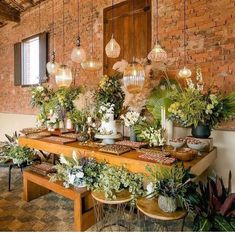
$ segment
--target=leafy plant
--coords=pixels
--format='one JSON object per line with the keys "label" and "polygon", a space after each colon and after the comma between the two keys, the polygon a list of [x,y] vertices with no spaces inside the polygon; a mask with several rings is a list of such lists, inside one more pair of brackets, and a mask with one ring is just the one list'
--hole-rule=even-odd
{"label": "leafy plant", "polygon": [[165,142],[165,137],[164,139],[163,132],[164,132],[160,125],[160,122],[158,121],[154,121],[152,122],[150,121],[145,120],[140,122],[134,126],[134,130],[137,136],[140,141],[144,141],[148,142],[150,146],[163,146]]}
{"label": "leafy plant", "polygon": [[217,177],[209,177],[206,184],[199,182],[200,192],[200,202],[194,207],[196,214],[194,221],[194,231],[231,231],[231,232],[235,230],[235,193],[231,193],[231,182],[232,176],[230,170],[229,177],[228,188],[225,188],[222,178]]}
{"label": "leafy plant", "polygon": [[199,201],[198,196],[196,192],[197,185],[190,180],[194,177],[191,173],[189,169],[184,169],[183,164],[177,164],[172,167],[160,167],[162,168],[157,167],[153,170],[152,168],[148,167],[146,168],[150,176],[150,180],[152,181],[154,189],[152,193],[148,194],[149,195],[159,196],[160,195],[167,197],[171,197],[177,199],[179,203],[182,208],[186,208],[188,211],[192,210],[194,205]]}
{"label": "leafy plant", "polygon": [[121,85],[119,81],[117,76],[110,76],[110,77],[105,75],[105,76],[102,77],[100,82],[99,87],[96,93],[97,111],[99,111],[100,107],[101,106],[108,103],[113,104],[114,104],[114,114],[115,118],[118,118],[120,114],[123,104],[125,96],[125,95],[121,87]]}
{"label": "leafy plant", "polygon": [[123,191],[124,189],[128,189],[132,196],[134,200],[139,196],[141,196],[143,192],[143,176],[139,174],[130,172],[126,169],[123,167],[109,166],[105,166],[103,170],[102,170],[98,180],[96,190],[103,191],[107,199],[115,199],[117,193]]}
{"label": "leafy plant", "polygon": [[88,117],[85,112],[82,112],[76,109],[75,109],[71,110],[71,111],[67,113],[68,118],[72,121],[73,124],[78,126],[78,127],[82,129],[86,126],[87,122],[87,117]]}
{"label": "leafy plant", "polygon": [[179,89],[178,84],[175,80],[171,80],[165,81],[166,80],[161,80],[161,81],[157,87],[153,89],[148,98],[146,106],[148,111],[152,114],[155,120],[161,120],[161,108],[162,106],[166,108],[166,117],[169,114],[167,110],[172,103],[172,101],[170,97],[173,90],[177,90]]}
{"label": "leafy plant", "polygon": [[35,157],[35,151],[29,148],[20,146],[18,144],[18,136],[19,136],[16,131],[13,135],[14,136],[5,135],[8,140],[4,145],[2,150],[1,155],[13,160],[19,164],[31,162]]}

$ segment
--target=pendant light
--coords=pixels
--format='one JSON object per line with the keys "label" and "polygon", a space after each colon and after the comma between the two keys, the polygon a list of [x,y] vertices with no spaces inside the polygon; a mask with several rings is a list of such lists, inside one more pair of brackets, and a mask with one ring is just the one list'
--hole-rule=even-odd
{"label": "pendant light", "polygon": [[190,77],[192,74],[192,73],[190,69],[186,67],[186,58],[187,54],[186,49],[186,0],[184,0],[184,67],[181,69],[180,70],[178,74],[179,77],[182,78],[186,78],[186,79]]}
{"label": "pendant light", "polygon": [[52,14],[53,20],[52,18],[53,23],[53,27],[52,34],[53,37],[52,42],[52,51],[50,60],[47,64],[47,72],[51,75],[55,75],[58,70],[59,66],[59,64],[55,62],[55,53],[54,46],[55,42],[54,37],[54,23],[55,25],[54,20],[54,0],[52,0]]}
{"label": "pendant light", "polygon": [[166,62],[167,58],[167,54],[165,50],[163,49],[159,43],[159,32],[158,17],[158,0],[156,0],[156,39],[155,44],[153,48],[148,55],[148,59],[152,61],[153,62]]}
{"label": "pendant light", "polygon": [[[123,80],[124,86],[129,93],[133,94],[137,94],[141,92],[144,85],[145,76],[145,72],[143,67],[141,64],[137,63],[134,57],[133,56],[133,61],[130,63],[128,65],[124,71],[123,78]],[[132,0],[132,21],[134,33],[133,32],[132,43],[132,53],[133,55],[135,50],[134,45],[135,28],[134,25],[134,1],[136,0]]]}
{"label": "pendant light", "polygon": [[69,87],[71,85],[72,81],[72,74],[71,70],[68,66],[64,64],[64,50],[65,46],[64,31],[64,0],[63,1],[63,64],[59,67],[55,77],[56,83],[58,87]]}
{"label": "pendant light", "polygon": [[92,5],[91,9],[93,10],[91,10],[92,16],[92,37],[91,35],[92,42],[91,46],[92,46],[91,50],[91,54],[89,58],[85,61],[81,63],[81,65],[84,70],[91,71],[97,71],[101,69],[102,65],[102,63],[100,61],[93,57],[94,55],[94,37],[93,39],[94,35],[93,36],[94,32],[94,24],[93,26],[94,19],[93,8],[94,10],[93,4],[93,0],[92,1]]}
{"label": "pendant light", "polygon": [[80,23],[80,15],[79,4],[79,0],[77,0],[78,4],[78,36],[76,42],[76,47],[73,48],[71,55],[71,60],[78,63],[84,62],[86,59],[86,53],[84,49],[82,48],[79,34],[81,33],[79,33]]}
{"label": "pendant light", "polygon": [[112,58],[118,58],[120,54],[120,50],[121,50],[120,46],[114,38],[113,34],[114,32],[114,28],[113,24],[114,26],[113,11],[113,7],[114,3],[113,0],[112,1],[112,35],[110,40],[107,45],[106,44],[105,50],[107,57]]}

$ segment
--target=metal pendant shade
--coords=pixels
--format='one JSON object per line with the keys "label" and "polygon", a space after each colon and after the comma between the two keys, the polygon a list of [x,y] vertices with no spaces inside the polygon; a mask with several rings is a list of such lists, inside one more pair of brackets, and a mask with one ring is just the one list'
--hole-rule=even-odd
{"label": "metal pendant shade", "polygon": [[167,60],[167,54],[166,52],[157,41],[153,48],[148,55],[148,59],[154,62],[166,62]]}
{"label": "metal pendant shade", "polygon": [[80,42],[80,38],[78,35],[77,43],[76,47],[73,48],[71,55],[71,60],[75,62],[80,63],[84,62],[86,59],[86,54],[85,50],[81,47]]}

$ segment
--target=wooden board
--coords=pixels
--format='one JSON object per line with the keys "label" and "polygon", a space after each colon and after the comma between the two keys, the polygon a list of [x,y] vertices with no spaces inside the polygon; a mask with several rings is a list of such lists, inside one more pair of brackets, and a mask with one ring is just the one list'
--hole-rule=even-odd
{"label": "wooden board", "polygon": [[72,138],[59,137],[55,136],[48,136],[50,137],[46,137],[40,140],[45,141],[53,143],[64,144],[71,143],[76,141],[76,139]]}
{"label": "wooden board", "polygon": [[[153,162],[148,162],[142,160],[138,157],[140,153],[136,151],[131,151],[126,153],[121,156],[118,156],[102,152],[99,151],[99,148],[95,148],[87,147],[80,146],[78,142],[70,143],[65,145],[43,141],[43,140],[30,139],[25,137],[19,137],[19,145],[25,146],[36,149],[59,155],[62,154],[69,157],[72,157],[72,152],[76,151],[78,155],[81,154],[82,156],[95,158],[98,161],[105,161],[111,164],[121,166],[125,164],[126,168],[133,172],[146,173],[146,167],[147,165],[151,167],[155,166],[160,168],[161,166],[168,167],[167,165],[157,164]],[[187,162],[183,163],[186,168],[191,167],[191,172],[198,176],[199,176],[206,171],[208,167],[212,165],[215,160],[217,156],[217,151],[215,147],[210,153],[202,153],[202,156],[197,156],[194,160]]]}

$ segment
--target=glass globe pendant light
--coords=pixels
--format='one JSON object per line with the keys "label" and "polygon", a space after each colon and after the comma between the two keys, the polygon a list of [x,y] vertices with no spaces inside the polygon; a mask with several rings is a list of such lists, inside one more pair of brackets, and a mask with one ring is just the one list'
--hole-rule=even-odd
{"label": "glass globe pendant light", "polygon": [[71,70],[68,66],[64,65],[61,65],[58,70],[55,76],[57,86],[60,87],[69,87],[71,85],[72,81],[72,74]]}
{"label": "glass globe pendant light", "polygon": [[188,78],[192,75],[192,73],[190,69],[186,67],[186,54],[187,56],[186,47],[186,0],[184,0],[184,66],[183,68],[179,70],[178,75],[181,78],[187,79]]}
{"label": "glass globe pendant light", "polygon": [[156,40],[155,44],[153,48],[149,53],[147,58],[153,62],[163,62],[165,63],[167,59],[167,55],[166,51],[162,48],[159,42],[159,35],[158,28],[159,30],[158,19],[158,0],[156,0]]}
{"label": "glass globe pendant light", "polygon": [[55,62],[55,52],[53,51],[51,56],[51,60],[47,63],[47,72],[52,75],[55,75],[58,70],[59,66],[59,64]]}
{"label": "glass globe pendant light", "polygon": [[[94,47],[93,49],[94,41],[93,35],[94,33],[94,29],[92,25],[92,40],[91,47],[92,45],[91,50],[91,56],[83,62],[82,61],[81,65],[84,70],[90,71],[94,71],[92,72],[100,70],[102,66],[102,62],[101,62],[95,58],[94,58],[93,54],[94,56]],[[92,1],[92,5],[91,7],[93,13],[93,0]],[[92,22],[94,21],[93,14],[92,12]]]}
{"label": "glass globe pendant light", "polygon": [[79,4],[79,0],[77,0],[78,4],[78,36],[76,41],[76,45],[73,49],[71,55],[71,59],[73,62],[80,63],[84,62],[86,59],[86,53],[84,49],[82,48],[81,44],[80,35],[79,37],[80,32],[79,34],[80,17]]}
{"label": "glass globe pendant light", "polygon": [[59,66],[59,64],[55,62],[55,55],[54,46],[55,42],[54,37],[54,0],[52,0],[52,18],[53,24],[52,37],[53,35],[52,44],[52,51],[51,55],[50,60],[47,64],[46,66],[47,68],[47,72],[51,75],[55,75],[58,70]]}
{"label": "glass globe pendant light", "polygon": [[112,33],[112,36],[110,40],[107,45],[106,44],[105,50],[107,57],[111,58],[115,58],[119,57],[121,48],[120,47],[120,46],[114,38]]}
{"label": "glass globe pendant light", "polygon": [[113,9],[114,1],[112,0],[112,36],[110,40],[107,44],[105,48],[105,50],[107,57],[111,58],[115,58],[119,57],[121,48],[120,47],[120,46],[114,38],[113,33],[114,33],[114,29],[113,24],[114,24],[113,13]]}
{"label": "glass globe pendant light", "polygon": [[69,87],[71,85],[72,81],[72,72],[70,68],[66,65],[64,65],[64,50],[65,46],[64,33],[64,0],[63,1],[63,64],[61,65],[60,66],[55,76],[55,80],[58,87]]}
{"label": "glass globe pendant light", "polygon": [[130,93],[135,94],[140,93],[144,85],[145,77],[145,72],[141,64],[137,63],[133,58],[133,62],[129,63],[124,72],[123,78],[124,86],[127,90]]}

